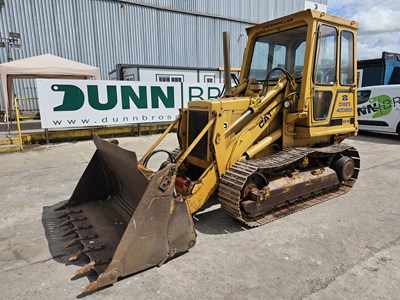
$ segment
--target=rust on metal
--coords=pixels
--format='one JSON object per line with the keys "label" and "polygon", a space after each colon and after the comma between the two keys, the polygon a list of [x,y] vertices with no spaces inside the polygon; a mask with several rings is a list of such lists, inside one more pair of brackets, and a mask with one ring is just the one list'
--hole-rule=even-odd
{"label": "rust on metal", "polygon": [[91,261],[90,263],[86,264],[83,266],[78,270],[74,273],[74,276],[80,276],[88,272],[94,267],[96,263],[95,261]]}
{"label": "rust on metal", "polygon": [[120,277],[135,273],[153,266],[159,265],[194,246],[196,237],[192,219],[186,204],[181,197],[175,195],[174,186],[177,169],[175,164],[169,163],[161,170],[155,173],[148,170],[144,174],[139,167],[135,153],[128,151],[95,136],[94,139],[97,149],[69,200],[56,210],[65,210],[59,215],[59,219],[66,218],[59,226],[68,228],[63,236],[78,235],[63,246],[67,247],[80,244],[82,248],[72,254],[69,260],[74,261],[86,256],[90,261],[77,271],[75,275],[81,275],[93,270],[98,274],[97,279],[85,287],[82,291],[89,292],[116,282]]}
{"label": "rust on metal", "polygon": [[[218,196],[222,208],[230,215],[239,221],[251,227],[255,227],[263,225],[290,214],[317,204],[346,193],[356,182],[360,168],[360,161],[358,152],[353,148],[345,144],[340,144],[319,148],[308,148],[298,147],[288,148],[268,157],[235,163],[223,176],[219,188]],[[260,190],[253,190],[252,198],[243,194],[249,179],[256,173],[263,173],[273,177],[268,186],[270,194],[261,201],[254,201]],[[310,160],[314,158],[320,162],[325,161],[325,166],[294,173],[291,174],[289,170],[303,161],[307,156],[307,166]],[[331,169],[329,164],[335,156],[346,157],[336,160]],[[346,177],[341,176],[341,171]]]}
{"label": "rust on metal", "polygon": [[[166,163],[160,171],[154,173],[138,163],[135,153],[123,149],[114,144],[102,140],[95,135],[96,151],[68,202],[64,203],[58,210],[63,210],[59,216],[60,226],[67,229],[63,236],[76,235],[63,246],[67,248],[80,244],[80,249],[70,256],[70,262],[85,257],[90,258],[88,262],[76,272],[76,277],[94,270],[98,275],[96,279],[83,288],[82,293],[91,292],[114,283],[121,277],[141,271],[154,266],[160,266],[170,259],[186,251],[195,245],[196,237],[192,218],[185,200],[175,192],[175,184],[177,173],[177,166],[173,163]],[[322,148],[289,148],[268,157],[235,163],[224,175],[220,183],[218,195],[223,209],[234,218],[251,227],[262,225],[347,192],[354,184],[358,175],[360,163],[357,151],[352,147],[341,144]],[[296,170],[296,166],[304,169]]]}

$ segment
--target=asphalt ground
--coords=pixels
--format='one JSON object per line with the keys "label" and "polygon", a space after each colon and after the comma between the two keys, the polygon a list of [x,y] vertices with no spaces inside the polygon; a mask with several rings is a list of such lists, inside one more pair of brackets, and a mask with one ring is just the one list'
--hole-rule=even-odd
{"label": "asphalt ground", "polygon": [[[59,229],[54,226],[51,208],[60,202],[69,198],[95,149],[91,141],[42,146],[20,153],[6,153],[0,155],[0,189],[2,196],[0,202],[0,299],[7,299],[193,299],[400,299],[400,140],[397,136],[370,134],[356,137],[346,141],[359,150],[361,158],[361,172],[357,183],[349,193],[257,228],[249,229],[232,219],[221,210],[215,198],[209,201],[208,208],[193,216],[197,233],[197,244],[187,253],[163,265],[125,278],[112,286],[86,296],[80,294],[80,289],[88,284],[91,276],[71,279],[79,266],[67,262],[74,249],[63,250]],[[119,138],[121,147],[136,151],[139,158],[158,136]],[[171,150],[176,147],[175,135],[168,135],[163,147]],[[166,158],[161,153],[153,159],[151,167],[155,168]]]}

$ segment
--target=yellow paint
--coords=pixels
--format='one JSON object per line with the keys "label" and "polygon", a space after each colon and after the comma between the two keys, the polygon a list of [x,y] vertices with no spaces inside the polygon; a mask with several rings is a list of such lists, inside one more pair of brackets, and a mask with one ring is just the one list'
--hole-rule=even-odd
{"label": "yellow paint", "polygon": [[[191,213],[195,212],[201,208],[218,186],[220,179],[228,168],[240,160],[256,157],[260,158],[274,153],[279,149],[296,146],[312,147],[317,144],[337,142],[355,134],[357,129],[356,102],[356,89],[351,86],[341,86],[340,82],[330,85],[317,85],[314,81],[314,62],[319,50],[316,46],[320,23],[336,27],[339,37],[343,30],[352,32],[356,40],[357,23],[320,12],[308,10],[265,23],[247,29],[248,41],[242,64],[240,82],[234,97],[211,100],[192,101],[188,103],[188,108],[181,111],[182,121],[179,125],[178,136],[183,153],[189,155],[181,159],[179,169],[185,176],[185,169],[194,165],[205,170],[186,199]],[[264,83],[254,84],[254,79],[247,79],[251,62],[255,40],[262,35],[282,32],[300,26],[307,26],[307,41],[302,78],[293,80],[283,75],[279,80],[271,81],[267,93],[260,93]],[[188,140],[189,122],[197,122],[196,118],[208,118],[202,121],[203,125],[215,121],[207,130],[208,144],[204,160],[189,153],[193,148],[193,141]],[[313,113],[313,99],[316,91],[330,91],[333,97],[327,118],[323,120],[315,120]],[[294,104],[293,108],[285,109],[282,104],[284,100],[291,100]],[[344,123],[331,126],[331,118],[342,118]],[[200,111],[204,113],[190,120],[190,111]],[[339,77],[340,63],[340,51],[337,51],[337,77]],[[356,64],[356,48],[354,44],[354,63]],[[352,109],[341,110],[344,106]],[[352,117],[356,121],[351,124]],[[338,46],[340,50],[340,37]]]}
{"label": "yellow paint", "polygon": [[196,184],[193,189],[191,194],[186,199],[189,209],[190,213],[192,214],[199,210],[209,198],[216,189],[218,185],[217,165],[213,162],[200,179],[200,183]]}
{"label": "yellow paint", "polygon": [[14,103],[16,114],[17,125],[19,140],[19,147],[22,152],[23,150],[23,145],[21,133],[20,121],[19,110],[19,101],[27,100],[29,98],[14,98]]}

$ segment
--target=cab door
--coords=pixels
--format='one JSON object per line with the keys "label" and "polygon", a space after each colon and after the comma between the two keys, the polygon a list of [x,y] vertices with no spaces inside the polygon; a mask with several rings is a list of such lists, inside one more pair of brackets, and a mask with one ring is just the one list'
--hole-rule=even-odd
{"label": "cab door", "polygon": [[318,28],[318,36],[316,48],[316,55],[314,65],[313,79],[314,83],[314,91],[311,105],[312,115],[310,132],[312,136],[326,135],[349,131],[353,130],[355,125],[355,92],[354,79],[355,75],[354,60],[354,36],[352,32],[340,29],[340,27],[324,24],[320,24]]}

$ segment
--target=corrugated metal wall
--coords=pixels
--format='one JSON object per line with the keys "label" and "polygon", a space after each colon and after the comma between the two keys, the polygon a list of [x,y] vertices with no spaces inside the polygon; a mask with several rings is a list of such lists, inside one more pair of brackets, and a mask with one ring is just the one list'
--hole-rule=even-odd
{"label": "corrugated metal wall", "polygon": [[[217,67],[223,65],[222,50],[222,31],[231,31],[231,59],[233,68],[240,66],[246,40],[245,29],[253,23],[257,23],[304,9],[304,0],[193,0],[189,1],[175,0],[141,0],[135,1],[87,0],[6,0],[5,5],[0,11],[0,33],[4,36],[8,36],[8,31],[21,32],[22,49],[12,51],[11,56],[14,60],[42,54],[49,53],[80,62],[100,67],[103,79],[108,79],[108,74],[118,63],[200,67]],[[20,97],[36,97],[34,80],[21,80],[15,82],[14,94]],[[6,62],[6,51],[0,47],[0,63]],[[328,0],[315,0],[315,2],[326,4]]]}

